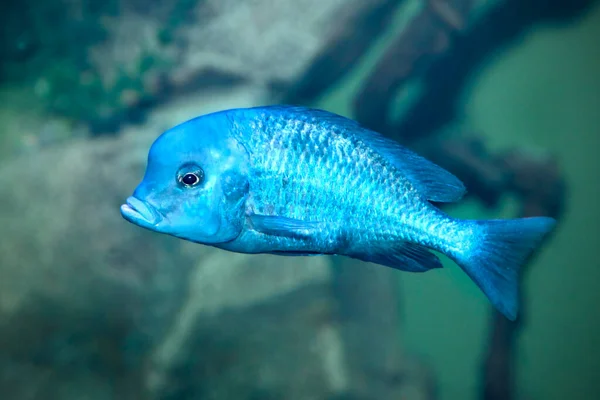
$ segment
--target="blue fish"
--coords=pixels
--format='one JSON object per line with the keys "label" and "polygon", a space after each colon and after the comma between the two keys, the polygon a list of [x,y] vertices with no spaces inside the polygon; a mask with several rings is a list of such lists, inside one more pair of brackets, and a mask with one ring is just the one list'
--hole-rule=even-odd
{"label": "blue fish", "polygon": [[390,139],[363,127],[353,120],[325,111],[293,106],[267,106],[226,110],[194,118],[163,133],[150,147],[144,179],[121,207],[122,217],[144,228],[233,252],[290,255],[342,255],[410,272],[423,272],[443,266],[432,250],[445,254],[462,268],[486,295],[494,306],[509,319],[515,320],[518,310],[517,290],[520,266],[556,223],[549,216],[502,220],[464,220],[451,217],[434,206],[431,202],[457,202],[465,193],[465,186],[455,176]]}

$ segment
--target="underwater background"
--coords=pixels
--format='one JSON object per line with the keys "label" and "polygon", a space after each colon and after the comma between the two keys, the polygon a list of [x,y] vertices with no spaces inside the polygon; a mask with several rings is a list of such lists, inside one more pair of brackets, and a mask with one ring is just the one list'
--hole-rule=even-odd
{"label": "underwater background", "polygon": [[[408,399],[470,400],[479,399],[599,399],[600,343],[600,210],[597,205],[600,178],[600,3],[594,1],[340,0],[109,0],[10,0],[3,4],[0,57],[0,399]],[[464,219],[548,215],[560,219],[557,228],[524,270],[521,318],[513,324],[494,312],[486,298],[456,265],[444,258],[445,269],[414,275],[343,258],[255,256],[234,254],[147,232],[122,220],[118,208],[142,177],[149,145],[163,131],[191,117],[220,109],[278,103],[309,105],[346,115],[409,146],[463,178],[471,196],[443,209]]]}

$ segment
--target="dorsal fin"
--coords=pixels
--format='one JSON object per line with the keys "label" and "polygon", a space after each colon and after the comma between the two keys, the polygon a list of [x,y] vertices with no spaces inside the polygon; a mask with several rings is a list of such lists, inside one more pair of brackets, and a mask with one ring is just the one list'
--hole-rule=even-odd
{"label": "dorsal fin", "polygon": [[396,142],[383,136],[371,131],[367,131],[361,135],[361,139],[390,161],[394,166],[400,170],[413,185],[418,192],[430,201],[439,202],[454,202],[460,200],[466,192],[464,184],[453,174]]}
{"label": "dorsal fin", "polygon": [[423,197],[433,202],[455,202],[462,198],[466,192],[465,186],[458,178],[446,170],[403,146],[399,143],[380,134],[365,128],[355,121],[327,111],[297,106],[277,106],[262,107],[274,111],[278,109],[283,112],[294,114],[312,119],[317,123],[328,123],[353,133],[359,139],[389,161],[394,166],[401,171]]}

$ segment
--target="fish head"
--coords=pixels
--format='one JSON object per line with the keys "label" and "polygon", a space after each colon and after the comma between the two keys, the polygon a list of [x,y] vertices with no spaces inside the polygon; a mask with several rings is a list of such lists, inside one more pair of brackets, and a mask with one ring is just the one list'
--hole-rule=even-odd
{"label": "fish head", "polygon": [[121,214],[126,220],[147,229],[204,244],[217,244],[233,240],[241,233],[244,219],[245,201],[248,191],[248,153],[233,134],[234,124],[226,116],[217,114],[200,117],[183,123],[163,133],[150,148],[144,177],[133,193],[121,207]]}

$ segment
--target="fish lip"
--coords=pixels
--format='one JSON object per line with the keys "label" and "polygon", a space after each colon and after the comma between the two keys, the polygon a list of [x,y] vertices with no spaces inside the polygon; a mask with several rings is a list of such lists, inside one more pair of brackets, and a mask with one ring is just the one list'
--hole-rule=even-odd
{"label": "fish lip", "polygon": [[130,222],[143,226],[150,227],[154,227],[162,221],[163,217],[155,208],[145,202],[140,200],[132,196],[127,199],[125,204],[121,205],[120,210],[123,217]]}

